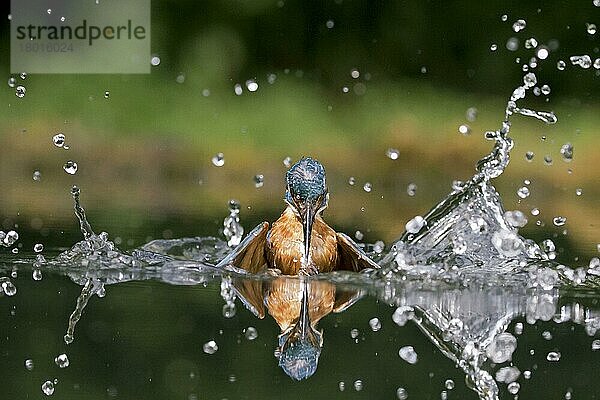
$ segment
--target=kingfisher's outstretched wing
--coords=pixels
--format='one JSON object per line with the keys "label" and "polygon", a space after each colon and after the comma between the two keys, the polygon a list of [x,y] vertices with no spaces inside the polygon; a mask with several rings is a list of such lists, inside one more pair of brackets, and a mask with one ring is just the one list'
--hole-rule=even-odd
{"label": "kingfisher's outstretched wing", "polygon": [[267,267],[266,247],[267,235],[269,228],[268,222],[263,222],[251,231],[233,251],[217,264],[218,268],[232,266],[243,269],[251,273],[257,273]]}
{"label": "kingfisher's outstretched wing", "polygon": [[336,269],[341,270],[346,270],[358,272],[368,268],[378,269],[379,265],[372,260],[365,254],[363,250],[359,248],[355,242],[349,237],[346,234],[337,232],[338,251],[338,260]]}

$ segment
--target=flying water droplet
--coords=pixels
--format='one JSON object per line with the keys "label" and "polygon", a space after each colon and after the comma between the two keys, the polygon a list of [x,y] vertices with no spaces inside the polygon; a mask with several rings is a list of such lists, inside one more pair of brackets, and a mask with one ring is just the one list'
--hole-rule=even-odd
{"label": "flying water droplet", "polygon": [[229,208],[230,214],[224,219],[223,224],[223,233],[227,240],[228,246],[232,247],[236,246],[240,243],[243,236],[244,230],[240,223],[239,214],[240,208],[240,204],[235,200],[230,200],[229,204]]}
{"label": "flying water droplet", "polygon": [[16,79],[13,77],[9,77],[8,82],[8,86],[12,88],[14,88],[16,85]]}
{"label": "flying water droplet", "polygon": [[[549,55],[549,50],[545,47],[542,46],[538,48],[536,52],[536,55],[538,59],[543,60],[547,59]],[[532,62],[530,65],[532,68],[536,68],[534,67],[537,66],[537,62],[535,66],[534,66]]]}
{"label": "flying water droplet", "polygon": [[444,384],[445,388],[449,390],[453,390],[455,386],[455,382],[451,379],[447,379]]}
{"label": "flying water droplet", "polygon": [[329,20],[326,22],[326,26],[328,29],[332,29],[335,25],[334,21],[333,20]]}
{"label": "flying water droplet", "polygon": [[530,189],[524,186],[520,188],[519,188],[517,192],[518,197],[519,197],[522,199],[529,197],[530,193]]}
{"label": "flying water droplet", "polygon": [[366,182],[363,187],[364,191],[368,193],[372,191],[372,184],[370,182]]}
{"label": "flying water droplet", "polygon": [[110,95],[110,92],[109,91],[105,91],[104,93],[104,97],[105,99],[109,99]]}
{"label": "flying water droplet", "polygon": [[519,32],[526,28],[526,21],[522,19],[520,19],[513,23],[513,24],[512,28],[514,32]]}
{"label": "flying water droplet", "polygon": [[504,333],[499,334],[486,349],[486,354],[491,361],[495,363],[503,363],[512,359],[512,354],[516,349],[517,345],[517,341],[515,337],[511,334],[507,332],[502,332]]}
{"label": "flying water droplet", "polygon": [[405,361],[410,364],[416,364],[418,361],[418,356],[416,352],[412,346],[403,346],[399,351],[399,356]]}
{"label": "flying water droplet", "polygon": [[568,162],[572,161],[573,157],[573,146],[571,143],[567,143],[563,145],[562,145],[560,150],[560,154],[561,154],[564,161]]}
{"label": "flying water droplet", "polygon": [[498,47],[497,44],[491,44],[490,46],[490,50],[493,52],[497,50]]}
{"label": "flying water droplet", "polygon": [[34,363],[32,359],[29,359],[25,360],[25,368],[29,371],[33,370],[34,368]]}
{"label": "flying water droplet", "polygon": [[258,337],[258,333],[255,327],[249,326],[250,327],[246,328],[244,334],[247,340],[251,341],[256,339]]}
{"label": "flying water droplet", "polygon": [[248,90],[248,91],[253,92],[257,91],[259,87],[258,83],[256,81],[252,80],[248,80],[247,82],[246,80],[246,86]]}
{"label": "flying water droplet", "polygon": [[54,358],[55,364],[60,368],[66,368],[69,366],[70,362],[66,354],[63,353]]}
{"label": "flying water droplet", "polygon": [[405,227],[407,232],[410,233],[417,233],[424,227],[426,223],[425,219],[421,216],[415,216],[415,217],[406,223]]}
{"label": "flying water droplet", "polygon": [[16,87],[15,95],[19,98],[23,98],[24,97],[26,93],[26,89],[24,86],[20,85]]}
{"label": "flying water droplet", "polygon": [[519,392],[520,388],[520,384],[517,382],[511,382],[507,387],[508,390],[510,394],[516,395]]}
{"label": "flying water droplet", "polygon": [[48,396],[51,396],[54,392],[55,391],[54,384],[53,382],[48,380],[43,383],[41,387],[43,393]]}
{"label": "flying water droplet", "polygon": [[253,179],[255,187],[258,188],[262,187],[264,184],[264,176],[261,174],[256,174]]}
{"label": "flying water droplet", "polygon": [[553,160],[551,156],[549,155],[545,155],[544,158],[544,163],[549,166],[553,164]]}
{"label": "flying water droplet", "polygon": [[524,213],[518,210],[513,210],[515,211],[509,211],[505,212],[504,217],[507,222],[512,226],[516,228],[522,227],[526,225],[528,221]]}
{"label": "flying water droplet", "polygon": [[530,88],[536,85],[537,83],[537,79],[535,74],[530,72],[531,73],[527,73],[524,77],[523,80],[526,87]]}
{"label": "flying water droplet", "polygon": [[71,160],[68,160],[63,166],[64,171],[68,174],[73,175],[77,173],[78,167],[77,163]]}
{"label": "flying water droplet", "polygon": [[55,146],[59,147],[63,147],[65,143],[65,136],[63,133],[59,133],[55,135],[54,135],[52,139]]}
{"label": "flying water droplet", "polygon": [[37,182],[39,182],[41,179],[41,172],[39,170],[35,170],[33,173],[32,179]]}
{"label": "flying water droplet", "polygon": [[5,295],[10,297],[15,295],[17,293],[17,289],[15,285],[6,277],[2,277],[4,278],[0,278],[1,283],[0,288],[0,293],[4,293]]}
{"label": "flying water droplet", "polygon": [[216,155],[212,157],[212,162],[214,166],[220,167],[224,165],[225,163],[224,154],[222,153],[217,153]]}
{"label": "flying water droplet", "polygon": [[525,48],[528,49],[532,49],[537,47],[538,45],[538,43],[536,39],[534,38],[530,38],[525,40]]}
{"label": "flying water droplet", "polygon": [[399,156],[399,150],[398,150],[394,148],[389,148],[386,152],[387,157],[391,159],[392,160],[397,160]]}
{"label": "flying water droplet", "polygon": [[530,151],[527,151],[525,155],[526,160],[530,162],[533,160],[534,156],[534,152]]}
{"label": "flying water droplet", "polygon": [[410,320],[414,318],[414,308],[410,306],[401,306],[396,309],[392,315],[393,322],[402,327]]}
{"label": "flying water droplet", "polygon": [[566,217],[562,216],[557,216],[553,218],[553,222],[555,226],[562,226],[566,223],[567,219]]}
{"label": "flying water droplet", "polygon": [[237,82],[234,86],[234,93],[238,96],[242,95],[243,91],[243,90],[242,86],[238,83]]}
{"label": "flying water droplet", "polygon": [[561,355],[561,353],[560,352],[552,351],[548,353],[546,357],[547,361],[553,362],[557,362],[560,361]]}
{"label": "flying water droplet", "polygon": [[398,400],[407,400],[408,398],[408,393],[405,388],[399,387],[396,392],[396,397],[397,395]]}
{"label": "flying water droplet", "polygon": [[363,388],[363,384],[362,380],[356,380],[353,385],[355,390],[357,391],[361,391]]}
{"label": "flying water droplet", "polygon": [[218,349],[218,345],[217,344],[214,340],[210,340],[203,345],[203,349],[204,353],[208,354],[212,354],[211,355],[216,353]]}
{"label": "flying water droplet", "polygon": [[364,234],[359,230],[358,229],[355,233],[355,238],[360,241],[364,238]]}
{"label": "flying water droplet", "polygon": [[495,376],[497,382],[501,382],[509,384],[516,381],[520,375],[519,369],[513,366],[505,367],[501,368],[497,371]]}
{"label": "flying water droplet", "polygon": [[597,27],[596,24],[592,23],[586,23],[587,28],[586,29],[588,34],[593,35],[595,35],[597,31]]}
{"label": "flying water droplet", "polygon": [[38,243],[36,244],[35,244],[33,248],[34,250],[34,252],[39,253],[42,251],[43,251],[44,247],[43,244],[39,243]]}
{"label": "flying water droplet", "polygon": [[563,60],[559,60],[557,63],[557,69],[562,71],[563,70],[566,68],[566,64]]}
{"label": "flying water droplet", "polygon": [[415,196],[417,188],[417,185],[413,183],[410,183],[407,187],[407,194],[412,197],[413,196]]}
{"label": "flying water droplet", "polygon": [[155,55],[156,56],[152,56],[150,62],[152,66],[157,66],[159,65],[161,61],[160,57]]}
{"label": "flying water droplet", "polygon": [[506,43],[506,48],[510,51],[514,51],[518,50],[519,46],[519,39],[515,37],[512,37],[508,39]]}
{"label": "flying water droplet", "polygon": [[458,132],[466,136],[471,134],[471,129],[469,125],[465,124],[461,124],[458,128]]}
{"label": "flying water droplet", "polygon": [[369,325],[372,331],[375,332],[379,331],[380,330],[382,326],[381,321],[377,318],[373,318],[369,320]]}
{"label": "flying water droplet", "polygon": [[470,122],[474,122],[477,118],[478,111],[477,108],[473,107],[471,107],[467,109],[466,114],[466,119]]}
{"label": "flying water droplet", "polygon": [[351,176],[350,178],[349,176],[348,182],[350,186],[354,186],[356,182],[356,179],[355,178]]}
{"label": "flying water droplet", "polygon": [[571,56],[570,59],[572,65],[578,65],[582,68],[587,69],[591,67],[592,63],[591,57],[588,55],[582,55],[580,56]]}

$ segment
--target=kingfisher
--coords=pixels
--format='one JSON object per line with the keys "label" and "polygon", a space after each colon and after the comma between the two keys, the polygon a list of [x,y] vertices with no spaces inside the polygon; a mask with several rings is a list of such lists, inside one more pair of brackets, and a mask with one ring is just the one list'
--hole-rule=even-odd
{"label": "kingfisher", "polygon": [[217,265],[221,267],[232,266],[243,269],[252,274],[268,270],[284,275],[311,275],[339,270],[346,270],[358,272],[368,268],[375,269],[380,267],[364,253],[352,239],[343,233],[334,231],[322,218],[323,211],[328,207],[329,195],[327,187],[325,170],[322,164],[313,158],[305,157],[293,165],[286,173],[285,209],[277,221],[270,227],[268,222],[261,223],[226,257]]}
{"label": "kingfisher", "polygon": [[322,346],[322,332],[316,329],[317,322],[330,312],[341,312],[356,302],[364,294],[360,291],[337,288],[331,283],[309,279],[312,275],[340,270],[359,272],[380,267],[366,255],[350,237],[331,228],[322,218],[323,211],[327,208],[329,200],[325,170],[322,164],[313,158],[305,157],[293,165],[286,173],[285,209],[278,220],[270,227],[268,222],[261,223],[227,256],[216,267],[238,267],[250,273],[268,272],[279,277],[273,281],[238,277],[232,280],[237,293],[246,306],[259,318],[265,318],[265,307],[281,328],[277,352],[280,367],[294,380],[306,379],[315,373]]}

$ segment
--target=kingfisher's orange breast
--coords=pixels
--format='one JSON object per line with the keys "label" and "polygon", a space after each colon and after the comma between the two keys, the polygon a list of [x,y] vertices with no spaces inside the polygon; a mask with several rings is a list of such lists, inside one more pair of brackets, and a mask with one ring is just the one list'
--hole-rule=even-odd
{"label": "kingfisher's orange breast", "polygon": [[[274,223],[268,235],[267,254],[270,267],[279,269],[284,274],[295,275],[299,272],[304,254],[303,229],[302,223],[291,208],[287,207],[279,219]],[[328,272],[333,270],[337,262],[337,237],[335,231],[324,222],[320,215],[317,215],[314,222],[311,238],[311,262],[321,272]]]}

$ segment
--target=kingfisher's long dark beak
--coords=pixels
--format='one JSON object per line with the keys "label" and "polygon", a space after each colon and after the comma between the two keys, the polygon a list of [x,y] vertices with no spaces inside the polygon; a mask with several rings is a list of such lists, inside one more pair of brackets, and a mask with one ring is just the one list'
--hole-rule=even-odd
{"label": "kingfisher's long dark beak", "polygon": [[304,246],[305,247],[303,264],[306,269],[310,266],[310,252],[312,229],[315,217],[317,211],[315,202],[308,199],[301,210],[301,216],[303,220]]}

